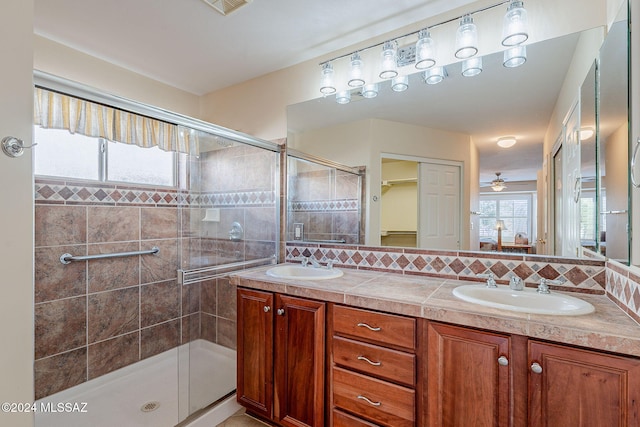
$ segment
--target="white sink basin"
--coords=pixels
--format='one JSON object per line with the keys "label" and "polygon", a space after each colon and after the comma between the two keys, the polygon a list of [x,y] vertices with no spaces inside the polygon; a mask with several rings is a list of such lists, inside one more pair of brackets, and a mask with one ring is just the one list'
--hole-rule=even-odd
{"label": "white sink basin", "polygon": [[534,289],[525,288],[521,291],[516,291],[502,285],[497,288],[489,288],[483,285],[463,285],[454,289],[452,294],[463,300],[485,306],[520,312],[535,314],[558,315],[580,315],[592,313],[595,309],[590,303],[574,297],[559,293],[541,294]]}
{"label": "white sink basin", "polygon": [[336,268],[328,269],[323,267],[317,268],[309,266],[305,267],[301,265],[291,264],[287,264],[274,267],[267,270],[266,274],[272,277],[287,279],[308,280],[320,280],[337,278],[342,276],[343,272]]}

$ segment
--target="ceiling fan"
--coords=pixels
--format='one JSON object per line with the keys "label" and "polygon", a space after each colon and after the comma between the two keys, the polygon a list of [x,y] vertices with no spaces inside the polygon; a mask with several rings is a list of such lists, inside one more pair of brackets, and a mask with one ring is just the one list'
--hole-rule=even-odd
{"label": "ceiling fan", "polygon": [[496,178],[492,181],[491,182],[491,187],[493,191],[500,192],[507,188],[505,181],[501,178],[500,179],[501,172],[496,172]]}

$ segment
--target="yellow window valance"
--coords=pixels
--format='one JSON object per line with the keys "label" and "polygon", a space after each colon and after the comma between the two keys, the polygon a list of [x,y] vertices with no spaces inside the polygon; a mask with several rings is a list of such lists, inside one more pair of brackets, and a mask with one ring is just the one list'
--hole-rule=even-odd
{"label": "yellow window valance", "polygon": [[112,141],[135,145],[146,148],[156,146],[163,150],[177,152],[198,154],[198,140],[196,134],[183,127],[125,111],[40,88],[36,88],[34,95],[34,124],[44,128],[68,130],[71,134],[78,133],[86,136],[103,138]]}

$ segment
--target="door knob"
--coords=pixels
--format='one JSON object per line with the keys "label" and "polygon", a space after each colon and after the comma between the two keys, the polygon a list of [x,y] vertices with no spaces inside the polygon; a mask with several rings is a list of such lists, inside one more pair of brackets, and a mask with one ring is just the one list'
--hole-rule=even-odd
{"label": "door knob", "polygon": [[271,306],[264,306],[264,308],[263,309],[265,313],[269,312],[271,308],[269,307]]}
{"label": "door knob", "polygon": [[534,373],[538,374],[542,373],[543,370],[541,365],[539,363],[535,362],[531,365],[531,371]]}

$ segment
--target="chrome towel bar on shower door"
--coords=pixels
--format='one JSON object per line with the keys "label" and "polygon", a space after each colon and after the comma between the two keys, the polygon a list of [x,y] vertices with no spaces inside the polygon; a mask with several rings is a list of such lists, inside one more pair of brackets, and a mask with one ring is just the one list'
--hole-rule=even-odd
{"label": "chrome towel bar on shower door", "polygon": [[151,254],[155,255],[159,253],[159,248],[154,246],[152,249],[148,250],[127,252],[123,252],[107,254],[102,254],[83,256],[73,256],[68,253],[62,254],[60,257],[60,262],[63,264],[69,264],[73,261],[80,261],[100,259],[122,257],[141,255]]}

